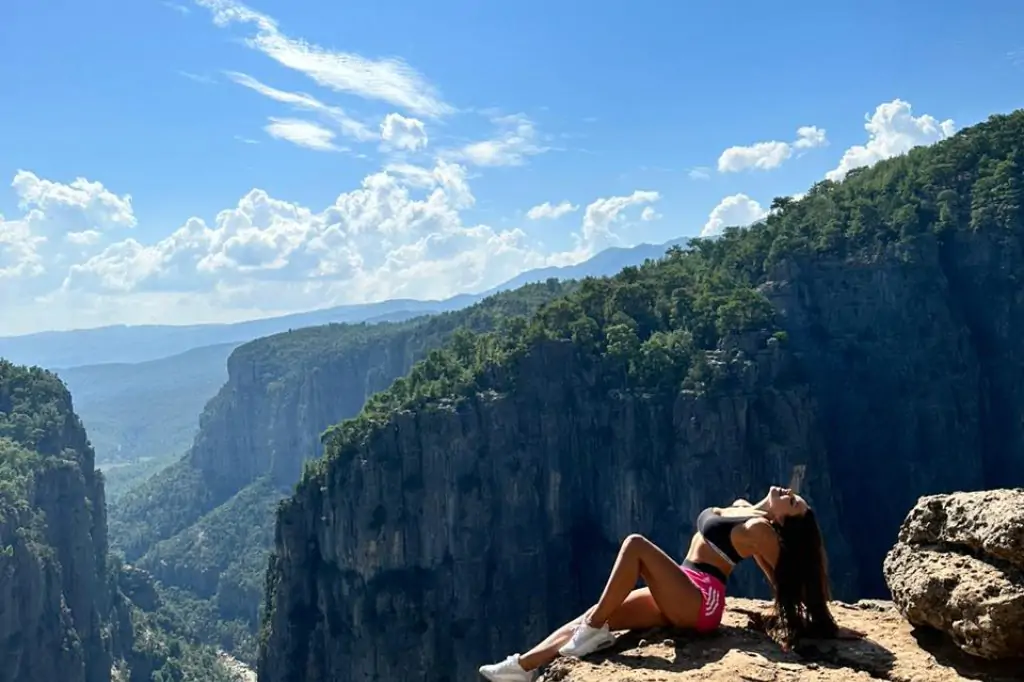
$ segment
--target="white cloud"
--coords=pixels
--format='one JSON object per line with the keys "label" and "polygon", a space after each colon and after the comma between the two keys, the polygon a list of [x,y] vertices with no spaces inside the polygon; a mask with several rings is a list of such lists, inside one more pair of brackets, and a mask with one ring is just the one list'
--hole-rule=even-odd
{"label": "white cloud", "polygon": [[34,278],[44,273],[43,261],[39,251],[46,239],[31,232],[29,221],[25,220],[7,221],[0,215],[0,285],[0,303],[7,304],[5,292],[11,290],[10,280]]}
{"label": "white cloud", "polygon": [[815,126],[805,126],[798,128],[798,138],[794,141],[793,146],[799,149],[808,149],[823,146],[827,144],[826,131]]}
{"label": "white cloud", "polygon": [[211,85],[216,83],[215,79],[206,75],[196,74],[188,71],[178,70],[177,72],[180,76],[204,85]]}
{"label": "white cloud", "polygon": [[721,234],[726,227],[733,226],[747,226],[761,219],[767,215],[767,211],[756,201],[741,192],[724,198],[711,212],[708,220],[701,232],[701,237],[711,237]]}
{"label": "white cloud", "polygon": [[527,218],[531,220],[552,219],[557,219],[571,212],[575,212],[579,209],[579,205],[574,205],[567,201],[563,201],[555,206],[548,202],[542,203],[531,208],[527,213]]}
{"label": "white cloud", "polygon": [[5,313],[0,322],[0,335],[59,326],[66,328],[118,323],[222,321],[335,305],[400,297],[437,298],[489,288],[529,268],[578,262],[606,244],[619,241],[618,229],[630,224],[625,215],[659,199],[657,192],[639,191],[631,195],[598,199],[587,206],[574,247],[553,254],[532,243],[521,229],[503,229],[464,220],[464,212],[476,204],[464,166],[439,159],[432,168],[397,163],[366,176],[357,188],[342,193],[325,207],[314,209],[272,197],[265,190],[253,189],[208,222],[195,216],[161,239],[125,238],[125,231],[136,223],[129,196],[118,196],[98,183],[80,179],[65,185],[20,172],[14,184],[26,214],[12,220],[0,219],[0,303]]}
{"label": "white cloud", "polygon": [[723,151],[718,160],[717,168],[721,172],[737,172],[748,169],[769,170],[775,169],[792,156],[795,149],[807,149],[824,146],[827,142],[826,131],[815,126],[803,126],[797,129],[797,139],[791,143],[779,141],[766,141],[747,146],[734,146]]}
{"label": "white cloud", "polygon": [[437,117],[454,112],[453,107],[443,101],[438,92],[413,68],[398,58],[371,59],[355,54],[332,50],[289,37],[280,31],[276,20],[234,0],[195,0],[196,4],[211,10],[216,25],[224,27],[235,23],[252,26],[256,33],[245,40],[247,45],[263,53],[284,66],[303,73],[322,86],[368,99],[384,101],[422,116]]}
{"label": "white cloud", "polygon": [[40,178],[30,171],[18,170],[11,184],[19,198],[19,208],[30,211],[27,216],[36,231],[42,229],[51,234],[56,228],[66,231],[107,230],[135,227],[137,223],[130,194],[119,196],[107,190],[101,183],[79,178],[67,185]]}
{"label": "white cloud", "polygon": [[705,167],[696,167],[688,170],[688,178],[696,180],[705,180],[710,178],[709,168]]}
{"label": "white cloud", "polygon": [[183,15],[187,15],[191,13],[191,11],[189,7],[173,2],[165,1],[161,3],[166,7],[175,11]]}
{"label": "white cloud", "polygon": [[718,160],[718,171],[723,172],[737,172],[745,169],[754,168],[762,170],[768,170],[776,168],[792,155],[792,148],[787,142],[771,141],[758,143],[748,146],[734,146],[723,151]]}
{"label": "white cloud", "polygon": [[334,143],[335,134],[330,130],[315,123],[298,119],[272,117],[264,129],[272,137],[290,142],[299,146],[318,151],[342,151]]}
{"label": "white cloud", "polygon": [[390,113],[385,116],[380,126],[380,136],[387,146],[393,148],[401,150],[415,151],[425,148],[428,143],[428,137],[423,122],[414,118],[408,118],[396,113]]}
{"label": "white cloud", "polygon": [[870,116],[866,115],[864,126],[868,133],[868,142],[863,145],[856,145],[846,150],[837,167],[826,174],[826,179],[839,181],[852,169],[864,166],[871,166],[881,160],[905,153],[916,146],[932,144],[955,134],[955,123],[950,119],[940,121],[927,113],[914,118],[910,103],[897,98],[889,102],[879,104]]}
{"label": "white cloud", "polygon": [[629,195],[597,199],[586,207],[582,227],[582,238],[579,246],[589,255],[595,252],[607,244],[613,236],[612,226],[623,219],[627,208],[655,202],[660,199],[660,194],[655,191],[646,191],[638,190]]}
{"label": "white cloud", "polygon": [[654,208],[649,206],[644,208],[641,214],[641,220],[646,221],[652,221],[660,218],[662,216],[656,212]]}
{"label": "white cloud", "polygon": [[97,182],[78,177],[68,185],[40,178],[30,171],[18,170],[11,184],[18,198],[18,206],[24,213],[22,217],[10,221],[0,216],[0,292],[0,305],[6,311],[25,299],[52,289],[60,284],[60,267],[67,267],[70,259],[85,258],[96,252],[102,240],[135,227],[137,223],[130,195],[116,195]]}
{"label": "white cloud", "polygon": [[271,87],[244,73],[229,71],[225,74],[235,82],[273,100],[291,105],[295,108],[314,112],[318,114],[348,137],[361,141],[376,139],[377,135],[366,125],[352,118],[341,108],[327,105],[308,94],[284,91]]}
{"label": "white cloud", "polygon": [[445,150],[441,156],[450,160],[468,162],[478,166],[511,166],[522,165],[525,161],[525,157],[546,152],[549,148],[538,144],[536,130],[533,122],[523,114],[507,115],[493,118],[500,130],[499,134],[494,138],[469,144],[457,150]]}

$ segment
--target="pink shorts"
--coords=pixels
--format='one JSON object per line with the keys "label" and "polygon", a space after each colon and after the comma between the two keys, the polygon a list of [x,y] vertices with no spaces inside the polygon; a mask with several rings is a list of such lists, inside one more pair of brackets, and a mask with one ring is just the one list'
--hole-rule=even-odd
{"label": "pink shorts", "polygon": [[702,594],[701,610],[696,623],[696,629],[701,632],[708,632],[717,629],[721,622],[724,612],[726,587],[724,583],[715,576],[681,565],[682,570],[692,583]]}

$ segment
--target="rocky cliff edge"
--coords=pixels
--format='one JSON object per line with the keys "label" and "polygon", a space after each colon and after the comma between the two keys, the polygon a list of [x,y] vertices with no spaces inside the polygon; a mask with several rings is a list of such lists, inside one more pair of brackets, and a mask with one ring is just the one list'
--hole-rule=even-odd
{"label": "rocky cliff edge", "polygon": [[866,634],[863,639],[808,642],[787,653],[764,633],[763,621],[772,610],[769,602],[736,598],[730,600],[720,632],[709,635],[693,635],[665,629],[620,635],[616,646],[583,660],[557,659],[539,680],[543,682],[671,682],[697,679],[706,682],[787,682],[800,680],[847,681],[879,679],[900,682],[951,682],[963,680],[998,682],[1024,679],[1024,661],[983,661],[967,655],[936,633],[914,630],[890,602],[868,600],[853,604],[833,603],[833,612],[840,625]]}

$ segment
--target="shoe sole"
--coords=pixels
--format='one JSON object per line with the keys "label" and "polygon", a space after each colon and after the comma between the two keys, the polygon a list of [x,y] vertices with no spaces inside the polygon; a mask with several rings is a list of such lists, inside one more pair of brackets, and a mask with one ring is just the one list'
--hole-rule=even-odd
{"label": "shoe sole", "polygon": [[601,644],[591,651],[585,654],[580,655],[576,654],[570,654],[559,652],[560,655],[565,657],[579,659],[601,651],[614,645],[616,641],[616,638],[612,638]]}

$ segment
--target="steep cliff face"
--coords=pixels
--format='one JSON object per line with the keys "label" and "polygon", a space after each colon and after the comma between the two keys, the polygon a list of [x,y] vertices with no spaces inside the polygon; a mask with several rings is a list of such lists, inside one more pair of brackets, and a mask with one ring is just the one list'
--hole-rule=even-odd
{"label": "steep cliff face", "polygon": [[[203,415],[199,432],[190,453],[190,462],[207,475],[219,498],[233,494],[258,478],[269,474],[274,481],[288,486],[299,478],[304,460],[321,455],[320,434],[330,425],[357,413],[370,395],[385,388],[396,378],[406,373],[416,358],[409,350],[409,331],[394,334],[379,334],[364,343],[347,345],[334,349],[327,346],[301,354],[278,356],[274,346],[292,342],[287,338],[273,337],[259,341],[263,347],[247,346],[232,354],[228,361],[228,381]],[[299,330],[287,333],[299,337],[297,345],[302,346],[301,336],[323,335],[325,330]]]}
{"label": "steep cliff face", "polygon": [[395,324],[328,325],[291,331],[251,342],[236,349],[228,359],[228,380],[200,416],[200,429],[187,456],[111,506],[111,521],[118,544],[130,561],[139,558],[158,541],[171,538],[260,478],[267,478],[279,488],[288,488],[299,478],[304,462],[323,453],[319,435],[329,426],[357,414],[369,396],[383,389],[408,372],[414,363],[442,344],[460,327],[487,331],[507,316],[531,314],[543,303],[572,290],[575,284],[553,280],[498,294],[465,309]]}
{"label": "steep cliff face", "polygon": [[[780,201],[765,222],[618,276],[541,310],[528,331],[508,342],[485,338],[450,361],[424,364],[353,421],[334,428],[328,454],[280,511],[267,586],[269,612],[260,653],[260,680],[451,680],[472,678],[479,663],[518,650],[585,609],[598,595],[621,538],[641,531],[678,556],[684,549],[698,511],[787,480],[791,464],[807,463],[806,492],[822,520],[837,597],[844,599],[885,595],[881,566],[905,513],[920,494],[1024,484],[1020,410],[1024,379],[1019,333],[1024,322],[1024,258],[1024,111],[963,132],[948,142],[860,171],[844,183],[819,182],[801,202]],[[761,579],[745,566],[730,586],[735,595],[757,594]]]}
{"label": "steep cliff face", "polygon": [[111,606],[106,567],[107,543],[103,482],[94,469],[93,452],[71,405],[71,397],[55,377],[40,370],[25,370],[0,360],[0,468],[3,482],[0,519],[0,576],[0,679],[24,682],[63,680],[94,682],[109,680],[111,665],[109,635],[104,622]]}
{"label": "steep cliff face", "polygon": [[[641,531],[678,556],[685,551],[698,510],[787,479],[793,464],[808,464],[807,486],[818,509],[837,567],[837,585],[848,593],[858,574],[841,534],[814,399],[804,386],[785,379],[793,369],[777,343],[747,358],[733,356],[734,386],[708,395],[681,395],[673,401],[601,394],[569,343],[550,342],[534,349],[516,369],[514,394],[482,395],[449,407],[399,414],[347,459],[303,486],[279,517],[273,618],[259,673],[265,680],[310,679],[452,680],[473,678],[479,656],[543,638],[554,623],[566,621],[598,595],[622,537]],[[747,568],[734,579],[738,590],[750,594],[763,579]]]}
{"label": "steep cliff face", "polygon": [[821,409],[819,425],[826,441],[828,466],[834,478],[843,482],[837,503],[842,506],[842,531],[863,563],[857,594],[876,596],[886,593],[880,563],[890,548],[902,517],[921,494],[964,488],[973,489],[1024,481],[1024,461],[1014,453],[1024,452],[1019,412],[1007,407],[1024,405],[1024,368],[1017,339],[1024,316],[1024,303],[1018,290],[1006,295],[1024,265],[1022,257],[1011,264],[1000,264],[1016,242],[1006,243],[998,250],[988,236],[952,238],[947,242],[925,234],[875,262],[854,264],[836,260],[805,261],[779,269],[778,278],[766,287]]}
{"label": "steep cliff face", "polygon": [[[111,533],[128,560],[150,571],[165,587],[179,588],[213,605],[200,630],[225,634],[208,638],[249,663],[255,661],[255,648],[249,646],[257,627],[276,504],[299,478],[304,462],[322,453],[321,432],[339,420],[356,415],[369,397],[409,371],[411,365],[448,340],[459,327],[487,331],[509,317],[530,315],[540,304],[572,290],[575,284],[553,280],[493,296],[465,309],[397,324],[335,325],[296,330],[245,344],[234,351],[228,360],[228,381],[202,414],[199,433],[188,455],[117,501],[111,508]],[[248,636],[236,647],[239,631],[248,629]]]}

